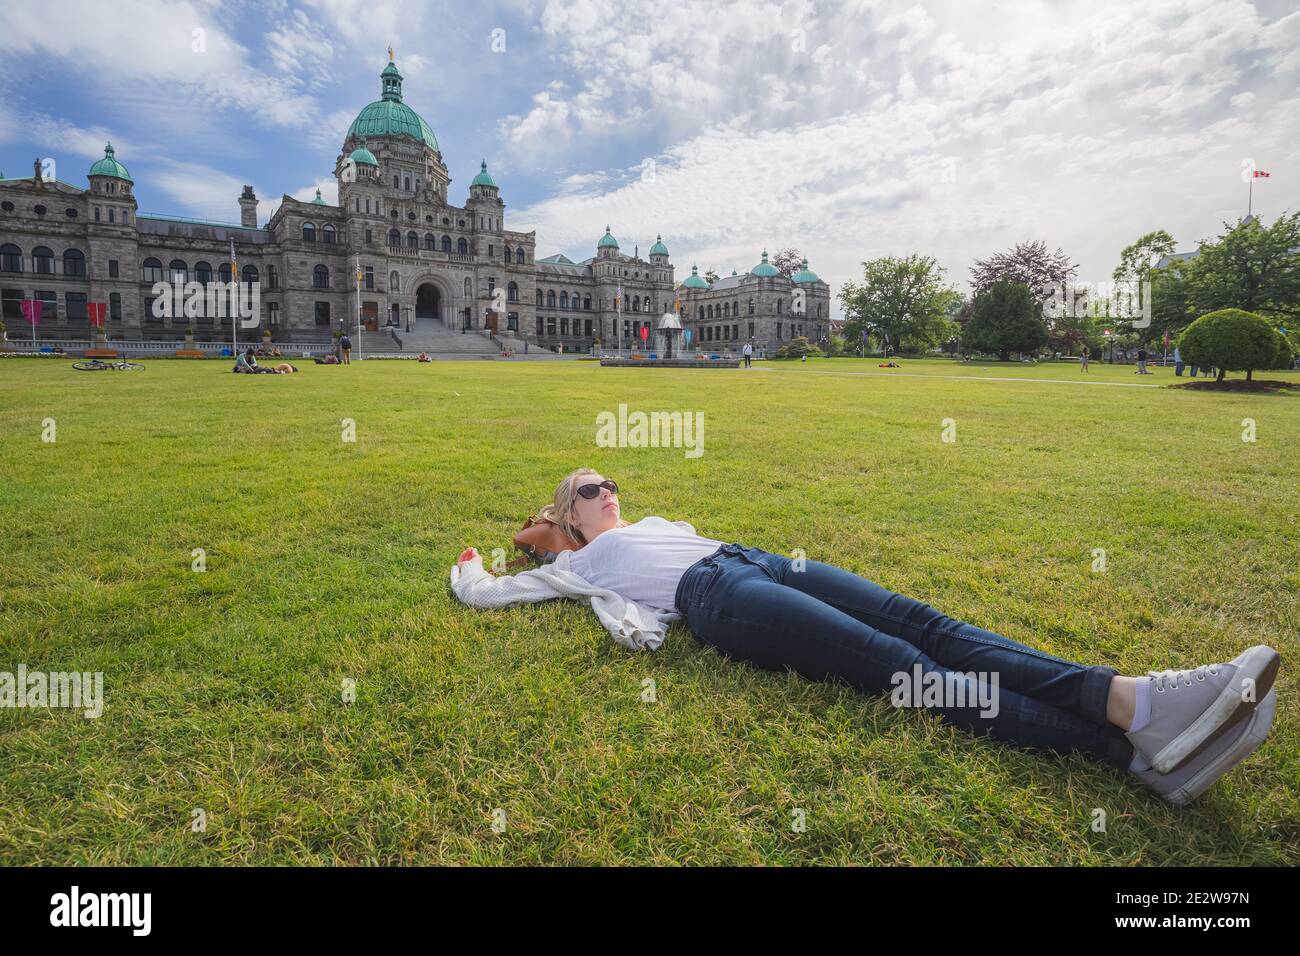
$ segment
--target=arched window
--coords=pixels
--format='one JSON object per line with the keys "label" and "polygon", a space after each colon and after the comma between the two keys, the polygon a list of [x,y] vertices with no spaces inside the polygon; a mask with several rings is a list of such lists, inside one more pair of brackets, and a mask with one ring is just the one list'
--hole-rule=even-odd
{"label": "arched window", "polygon": [[245,266],[242,270],[242,278],[243,282],[251,284],[259,282],[259,270],[254,266],[250,264]]}
{"label": "arched window", "polygon": [[326,224],[323,228],[323,241],[328,244],[336,244],[336,231],[332,224]]}
{"label": "arched window", "polygon": [[[54,274],[54,259],[52,250],[46,247],[38,246],[33,249],[32,255],[34,271],[39,274]],[[159,264],[159,280],[161,277],[161,264]]]}
{"label": "arched window", "polygon": [[732,305],[732,314],[737,317],[740,314],[739,309],[739,304],[738,300],[733,300]]}
{"label": "arched window", "polygon": [[518,302],[518,285],[512,281],[507,284],[507,300],[510,302]]}
{"label": "arched window", "polygon": [[400,294],[400,277],[397,271],[393,271],[390,273],[389,286],[389,294]]}
{"label": "arched window", "polygon": [[546,294],[547,306],[549,308],[556,308],[556,293],[552,290],[548,290]]}
{"label": "arched window", "polygon": [[424,246],[426,250],[432,251],[436,249],[436,237],[431,233],[426,233],[424,237]]}
{"label": "arched window", "polygon": [[329,288],[330,284],[329,272],[326,266],[322,265],[317,265],[313,271],[313,287],[319,289]]}
{"label": "arched window", "polygon": [[748,313],[752,315],[755,313],[755,306],[754,301],[752,298],[748,300]]}
{"label": "arched window", "polygon": [[194,270],[195,280],[196,281],[205,285],[212,281],[212,267],[207,261],[201,261],[196,263]]}
{"label": "arched window", "polygon": [[632,300],[633,311],[639,313],[641,310],[641,302],[640,297],[634,296]]}
{"label": "arched window", "polygon": [[414,231],[409,231],[407,235],[407,247],[411,249],[418,249],[419,243],[419,239],[418,234]]}
{"label": "arched window", "polygon": [[584,297],[583,302],[583,308],[586,310],[591,310],[591,298],[589,295]]}
{"label": "arched window", "polygon": [[450,236],[444,235],[441,240],[441,250],[445,253],[450,253],[452,248],[452,241]]}
{"label": "arched window", "polygon": [[10,244],[0,245],[0,271],[7,272],[22,272],[22,259],[21,250],[18,246]]}
{"label": "arched window", "polygon": [[302,228],[302,235],[303,241],[310,242],[316,242],[316,228],[312,222],[304,222]]}
{"label": "arched window", "polygon": [[469,298],[473,296],[472,280],[467,276],[464,281],[464,293],[465,297]]}
{"label": "arched window", "polygon": [[561,291],[559,298],[559,307],[566,309],[568,308],[569,298],[567,291]]}
{"label": "arched window", "polygon": [[705,316],[704,310],[704,306],[698,306],[698,321],[703,321]]}
{"label": "arched window", "polygon": [[462,237],[458,241],[457,246],[459,254],[468,254],[468,244],[466,239]]}
{"label": "arched window", "polygon": [[645,296],[643,300],[644,311],[648,313],[651,311],[651,300],[649,296]]}
{"label": "arched window", "polygon": [[508,245],[504,249],[504,261],[507,265],[512,263],[512,251]]}
{"label": "arched window", "polygon": [[388,246],[393,247],[400,246],[401,242],[400,232],[394,228],[389,230],[388,235]]}
{"label": "arched window", "polygon": [[706,308],[706,318],[711,319],[714,317],[713,312],[713,306],[709,304]]}
{"label": "arched window", "polygon": [[723,303],[723,317],[730,317],[730,303]]}
{"label": "arched window", "polygon": [[220,264],[218,273],[220,282],[225,283],[230,283],[232,280],[232,276],[231,265],[227,261]]}
{"label": "arched window", "polygon": [[178,259],[174,259],[169,263],[168,270],[169,281],[176,285],[184,285],[188,278],[188,268],[185,261]]}
{"label": "arched window", "polygon": [[393,184],[394,188],[400,189],[400,179],[398,175],[394,174],[393,179]]}
{"label": "arched window", "polygon": [[[162,263],[156,258],[151,257],[145,259],[142,264],[142,281],[151,283],[161,281],[162,277]],[[33,255],[35,260],[36,249],[34,250]]]}

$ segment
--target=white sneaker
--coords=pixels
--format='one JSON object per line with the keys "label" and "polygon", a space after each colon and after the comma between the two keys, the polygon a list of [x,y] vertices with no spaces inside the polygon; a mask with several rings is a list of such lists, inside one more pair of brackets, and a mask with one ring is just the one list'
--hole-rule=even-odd
{"label": "white sneaker", "polygon": [[[1188,762],[1247,717],[1270,691],[1280,662],[1279,652],[1263,644],[1249,648],[1231,662],[1206,665],[1187,670],[1151,671],[1151,712],[1149,722],[1139,730],[1125,733],[1134,747],[1158,773],[1167,774]],[[1253,686],[1253,696],[1245,693]]]}
{"label": "white sneaker", "polygon": [[1140,780],[1166,800],[1178,806],[1185,805],[1206,791],[1216,781],[1252,753],[1265,739],[1273,723],[1276,704],[1275,690],[1270,690],[1249,715],[1248,719],[1238,721],[1232,730],[1221,735],[1197,755],[1170,774],[1161,774],[1153,769],[1134,771]]}

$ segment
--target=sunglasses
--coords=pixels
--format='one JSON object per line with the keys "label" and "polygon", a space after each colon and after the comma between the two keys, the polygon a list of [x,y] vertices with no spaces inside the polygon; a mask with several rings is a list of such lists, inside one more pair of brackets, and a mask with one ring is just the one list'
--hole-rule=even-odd
{"label": "sunglasses", "polygon": [[576,489],[577,494],[586,499],[593,499],[598,496],[602,488],[608,489],[613,496],[618,494],[618,484],[612,480],[606,480],[598,484],[594,483],[587,484],[580,486]]}

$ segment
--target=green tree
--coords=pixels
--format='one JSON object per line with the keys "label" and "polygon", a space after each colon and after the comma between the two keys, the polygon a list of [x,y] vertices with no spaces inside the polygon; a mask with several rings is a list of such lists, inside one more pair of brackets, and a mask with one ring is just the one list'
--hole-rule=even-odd
{"label": "green tree", "polygon": [[1008,360],[1012,351],[1027,352],[1041,348],[1048,342],[1048,330],[1041,314],[1041,308],[1030,288],[1022,283],[999,279],[974,297],[971,318],[965,328],[964,344],[975,351],[994,353],[1003,361]]}
{"label": "green tree", "polygon": [[1190,304],[1194,313],[1201,314],[1227,309],[1237,309],[1258,314],[1275,323],[1300,318],[1300,213],[1280,216],[1272,226],[1265,227],[1255,218],[1234,225],[1225,224],[1226,232],[1214,243],[1203,243],[1198,257],[1190,262],[1188,270]]}
{"label": "green tree", "polygon": [[711,285],[719,280],[719,274],[711,267],[705,274],[704,278]]}
{"label": "green tree", "polygon": [[1146,234],[1122,250],[1119,263],[1112,274],[1115,282],[1149,280],[1156,263],[1163,257],[1170,255],[1175,251],[1175,243],[1173,238],[1166,230],[1157,230]]}
{"label": "green tree", "polygon": [[1179,339],[1178,344],[1183,361],[1196,366],[1212,366],[1218,369],[1217,381],[1222,381],[1227,370],[1246,370],[1248,382],[1254,369],[1270,369],[1278,357],[1278,333],[1262,316],[1239,309],[1223,309],[1203,315],[1191,324]]}
{"label": "green tree", "polygon": [[823,352],[814,344],[810,343],[806,336],[800,336],[791,340],[780,348],[773,356],[778,359],[797,358],[805,355],[813,357],[823,356]]}
{"label": "green tree", "polygon": [[903,258],[883,257],[863,262],[863,280],[862,284],[847,282],[841,287],[839,298],[843,304],[846,318],[844,336],[850,342],[861,342],[863,330],[884,332],[895,349],[905,344],[915,348],[926,348],[949,338],[954,331],[947,312],[958,293],[946,285],[943,270],[934,258],[913,254]]}

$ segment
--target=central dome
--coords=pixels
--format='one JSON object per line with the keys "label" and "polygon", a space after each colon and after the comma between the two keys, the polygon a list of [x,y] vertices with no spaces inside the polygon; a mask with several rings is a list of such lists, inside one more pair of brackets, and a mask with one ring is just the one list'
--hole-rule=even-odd
{"label": "central dome", "polygon": [[381,75],[382,96],[380,100],[371,103],[362,109],[349,128],[347,135],[348,139],[403,135],[422,142],[435,151],[439,150],[435,134],[425,120],[402,101],[401,83],[403,78],[391,59]]}

